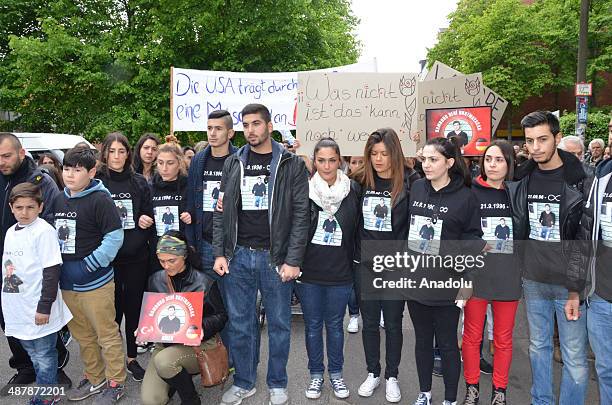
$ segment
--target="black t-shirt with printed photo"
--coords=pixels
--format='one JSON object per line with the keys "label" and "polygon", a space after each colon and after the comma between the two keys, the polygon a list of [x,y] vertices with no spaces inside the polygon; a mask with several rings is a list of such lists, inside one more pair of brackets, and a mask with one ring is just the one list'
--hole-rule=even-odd
{"label": "black t-shirt with printed photo", "polygon": [[[63,260],[75,260],[82,259],[88,256],[101,245],[103,237],[108,233],[122,228],[121,220],[113,200],[106,191],[96,191],[79,198],[69,198],[63,193],[56,198],[53,203],[55,223],[61,248]],[[59,236],[64,237],[63,241]]]}
{"label": "black t-shirt with printed photo", "polygon": [[567,263],[563,258],[561,245],[560,220],[560,203],[564,184],[563,167],[552,170],[543,170],[536,168],[529,179],[527,203],[530,227],[529,239],[526,243],[525,252],[525,279],[556,285],[565,285]]}
{"label": "black t-shirt with printed photo", "polygon": [[270,167],[272,159],[272,153],[259,154],[249,150],[247,162],[245,167],[241,185],[241,195],[240,208],[238,216],[238,232],[237,241],[238,245],[256,248],[266,249],[270,249],[270,232],[268,208],[268,185],[270,173]]}
{"label": "black t-shirt with printed photo", "polygon": [[612,302],[612,209],[612,181],[609,181],[603,196],[602,206],[599,214],[600,232],[599,237],[600,241],[598,245],[596,265],[596,276],[595,293],[600,297],[610,302]]}
{"label": "black t-shirt with printed photo", "polygon": [[[367,189],[364,190],[361,202],[362,215],[359,233],[360,240],[405,240],[407,236],[408,222],[408,201],[405,197],[398,203],[393,206],[391,196],[392,184],[391,179],[382,179],[375,174],[374,178],[375,182],[375,190]],[[394,224],[407,224],[404,226],[394,228]]]}
{"label": "black t-shirt with printed photo", "polygon": [[204,168],[203,177],[203,238],[210,243],[212,242],[212,229],[213,213],[216,208],[217,201],[219,197],[220,184],[224,162],[229,155],[221,157],[215,157],[211,155],[206,161]]}

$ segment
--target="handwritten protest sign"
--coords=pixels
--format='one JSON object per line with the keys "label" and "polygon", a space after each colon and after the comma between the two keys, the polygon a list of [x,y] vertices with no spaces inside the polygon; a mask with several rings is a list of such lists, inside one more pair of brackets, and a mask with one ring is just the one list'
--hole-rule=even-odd
{"label": "handwritten protest sign", "polygon": [[410,137],[416,127],[417,85],[417,73],[340,73],[299,73],[298,78],[297,135],[301,143],[299,153],[310,156],[317,141],[323,137],[331,137],[339,143],[343,155],[363,155],[364,145],[369,135],[378,128],[391,127],[398,133],[404,154],[408,156],[414,156],[416,149],[416,142]]}
{"label": "handwritten protest sign", "polygon": [[489,106],[492,111],[492,116],[491,120],[492,132],[496,130],[507,106],[507,101],[482,84],[481,73],[468,75],[420,82],[418,88],[418,129],[421,133],[425,133],[425,124],[426,110],[430,109],[468,107]]}
{"label": "handwritten protest sign", "polygon": [[428,81],[447,78],[450,78],[458,76],[465,76],[464,74],[439,61],[435,61],[431,68],[427,73],[423,81]]}
{"label": "handwritten protest sign", "polygon": [[[297,72],[265,73],[251,73],[197,70],[173,68],[171,72],[171,131],[206,131],[208,114],[214,110],[223,109],[228,110],[233,118],[235,130],[242,130],[240,112],[244,106],[250,103],[260,103],[266,105],[271,111],[274,128],[279,130],[295,129],[295,122],[297,90]],[[376,71],[375,59],[370,62],[365,62],[322,70],[324,71],[364,71],[371,72]]]}

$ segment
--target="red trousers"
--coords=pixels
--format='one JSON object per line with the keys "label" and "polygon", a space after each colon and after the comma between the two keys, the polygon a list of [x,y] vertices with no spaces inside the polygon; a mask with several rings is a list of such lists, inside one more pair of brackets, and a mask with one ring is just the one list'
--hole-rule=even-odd
{"label": "red trousers", "polygon": [[[508,378],[512,357],[512,341],[515,316],[519,301],[492,301],[494,345],[495,350],[493,366],[493,385],[497,388],[507,388]],[[468,301],[464,309],[464,325],[462,349],[464,376],[465,381],[469,384],[478,384],[480,375],[480,346],[482,339],[488,301],[473,296]]]}

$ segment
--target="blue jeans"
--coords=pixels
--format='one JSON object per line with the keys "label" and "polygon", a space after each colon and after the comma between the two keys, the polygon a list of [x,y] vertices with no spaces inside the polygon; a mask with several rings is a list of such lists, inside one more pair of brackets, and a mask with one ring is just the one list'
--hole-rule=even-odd
{"label": "blue jeans", "polygon": [[58,352],[56,348],[57,337],[57,333],[53,333],[43,337],[31,340],[19,340],[23,347],[27,352],[33,364],[36,375],[36,385],[42,387],[47,387],[51,385],[57,384]]}
{"label": "blue jeans", "polygon": [[354,284],[351,284],[351,293],[349,297],[348,304],[348,311],[350,316],[359,316],[360,311],[355,289]]}
{"label": "blue jeans", "polygon": [[529,329],[530,341],[529,352],[532,371],[532,385],[531,392],[533,405],[551,405],[555,403],[553,391],[553,368],[552,364],[553,350],[553,335],[554,321],[552,316],[556,313],[561,351],[564,363],[561,381],[559,405],[580,405],[584,404],[588,383],[589,371],[587,361],[587,319],[584,304],[580,306],[581,317],[576,321],[568,321],[565,315],[564,308],[568,294],[567,290],[564,286],[547,284],[529,280],[523,280],[523,285]]}
{"label": "blue jeans", "polygon": [[234,385],[249,390],[256,385],[257,366],[259,359],[259,328],[256,311],[257,290],[261,291],[268,327],[269,348],[267,380],[268,388],[286,388],[288,380],[286,369],[290,347],[291,323],[291,298],[294,282],[282,282],[275,265],[270,263],[270,251],[252,250],[238,245],[229,266],[229,273],[223,277],[223,287],[229,319],[230,348],[235,364]]}
{"label": "blue jeans", "polygon": [[552,227],[550,227],[542,226],[541,230],[540,237],[545,239],[548,240],[552,231]]}
{"label": "blue jeans", "polygon": [[612,304],[595,294],[591,298],[587,311],[587,323],[589,340],[595,355],[595,365],[599,382],[600,404],[612,404],[612,346],[610,346],[610,337],[612,337]]}
{"label": "blue jeans", "polygon": [[311,378],[323,378],[325,367],[323,361],[323,326],[325,326],[326,334],[326,343],[328,366],[328,372],[331,379],[341,378],[344,360],[343,353],[344,339],[343,322],[345,311],[352,289],[352,284],[330,286],[307,283],[297,283],[297,290],[303,312],[305,327],[305,339],[308,358],[308,368],[310,372]]}
{"label": "blue jeans", "polygon": [[323,243],[332,243],[333,241],[333,233],[329,232],[325,232],[323,241],[325,242]]}
{"label": "blue jeans", "polygon": [[254,199],[254,206],[258,208],[263,206],[263,196],[255,196]]}
{"label": "blue jeans", "polygon": [[384,218],[376,217],[376,220],[375,225],[376,229],[381,230],[383,229],[384,225]]}

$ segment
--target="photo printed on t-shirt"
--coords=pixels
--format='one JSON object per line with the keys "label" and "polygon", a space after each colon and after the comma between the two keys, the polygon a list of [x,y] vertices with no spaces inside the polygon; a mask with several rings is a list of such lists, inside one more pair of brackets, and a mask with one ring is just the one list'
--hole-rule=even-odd
{"label": "photo printed on t-shirt", "polygon": [[481,217],[481,226],[483,233],[482,239],[486,241],[490,249],[487,253],[492,253],[513,254],[513,234],[512,219],[509,217],[492,217]]}
{"label": "photo printed on t-shirt", "polygon": [[529,238],[533,240],[559,242],[561,239],[559,229],[559,204],[546,201],[538,202],[528,202],[528,207],[530,227],[530,233]]}
{"label": "photo printed on t-shirt", "polygon": [[72,219],[60,219],[55,219],[55,226],[59,242],[60,248],[61,253],[66,254],[74,254],[76,251],[76,220]]}
{"label": "photo printed on t-shirt", "polygon": [[443,222],[440,218],[434,221],[431,217],[427,217],[418,215],[411,215],[408,246],[410,250],[424,254],[435,255],[439,254],[441,233]]}
{"label": "photo printed on t-shirt", "polygon": [[330,246],[341,246],[342,242],[342,231],[339,223],[333,215],[322,212],[319,212],[317,228],[311,242],[314,244]]}
{"label": "photo printed on t-shirt", "polygon": [[242,210],[248,210],[252,211],[263,210],[268,210],[268,190],[267,185],[269,176],[260,175],[256,176],[244,176],[241,187],[241,194]]}
{"label": "photo printed on t-shirt", "polygon": [[364,198],[362,208],[364,224],[364,229],[382,232],[392,232],[392,210],[390,194],[389,192],[382,192],[368,191]]}
{"label": "photo printed on t-shirt", "polygon": [[165,234],[168,230],[179,230],[179,207],[175,205],[170,205],[168,206],[162,206],[154,207],[155,217],[155,224],[156,228],[157,236],[161,236]]}
{"label": "photo printed on t-shirt", "polygon": [[124,229],[135,229],[135,224],[133,216],[133,203],[131,199],[115,199],[114,202],[120,217],[123,230]]}
{"label": "photo printed on t-shirt", "polygon": [[600,217],[600,221],[601,237],[604,245],[612,248],[612,193],[608,193],[606,192],[601,206]]}
{"label": "photo printed on t-shirt", "polygon": [[203,211],[208,212],[214,212],[216,208],[218,201],[220,197],[220,181],[216,180],[211,181],[203,181]]}

